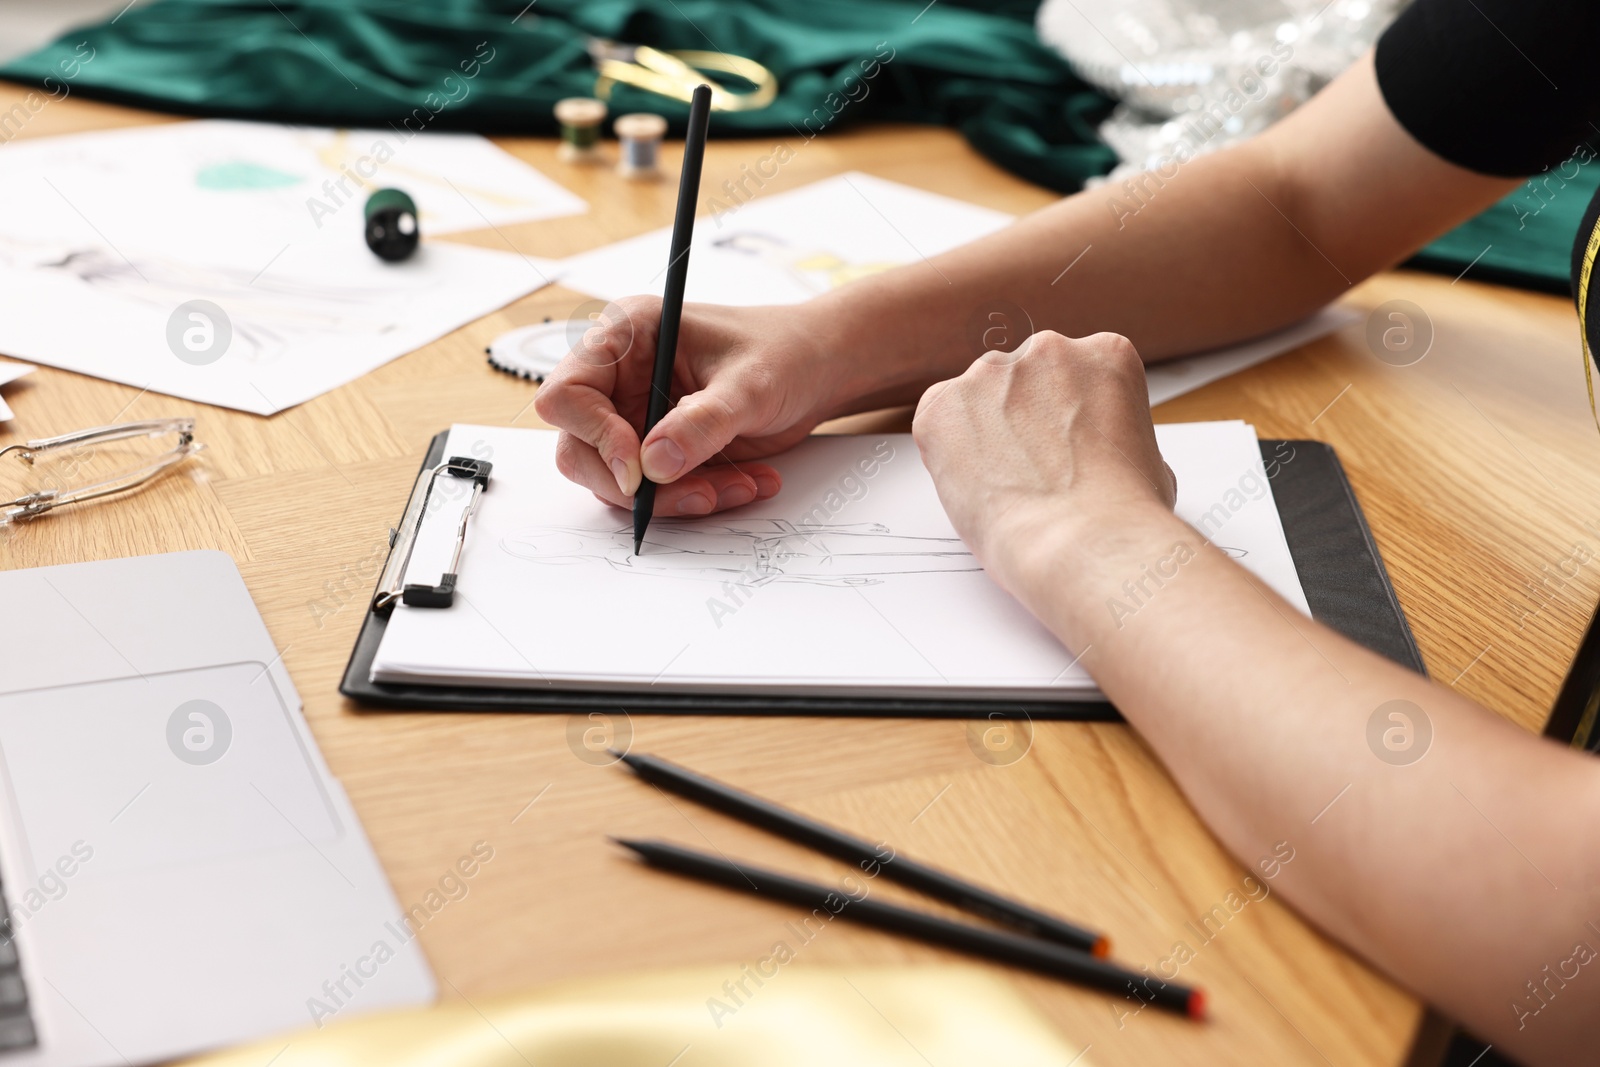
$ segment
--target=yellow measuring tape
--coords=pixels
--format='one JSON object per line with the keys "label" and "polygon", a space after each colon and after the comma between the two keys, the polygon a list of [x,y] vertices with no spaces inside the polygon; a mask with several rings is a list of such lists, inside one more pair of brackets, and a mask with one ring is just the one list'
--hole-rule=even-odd
{"label": "yellow measuring tape", "polygon": [[1588,239],[1582,261],[1577,294],[1577,311],[1580,323],[1580,333],[1586,382],[1591,410],[1598,429],[1600,429],[1600,410],[1597,410],[1593,378],[1593,359],[1587,331],[1587,310],[1589,286],[1595,260],[1600,248],[1600,219],[1597,219]]}
{"label": "yellow measuring tape", "polygon": [[[695,85],[708,83],[712,91],[711,108],[716,111],[758,110],[771,104],[777,95],[778,81],[770,70],[754,60],[719,52],[689,51],[666,52],[642,45],[630,45],[594,38],[587,47],[599,73],[594,93],[600,100],[608,100],[613,86],[621,82],[677,100],[688,101]],[[706,76],[706,70],[731,75],[751,85],[750,91],[736,92]]]}
{"label": "yellow measuring tape", "polygon": [[[1587,310],[1589,287],[1597,254],[1600,250],[1600,219],[1597,220],[1588,238],[1582,260],[1577,292],[1577,306],[1586,383],[1592,414],[1600,430],[1600,411],[1597,411],[1593,379],[1593,358],[1587,332]],[[1583,749],[1587,747],[1600,715],[1600,688],[1589,696],[1571,740],[1572,747]]]}
{"label": "yellow measuring tape", "polygon": [[1570,742],[1571,748],[1586,749],[1593,734],[1597,719],[1600,715],[1600,688],[1591,693]]}

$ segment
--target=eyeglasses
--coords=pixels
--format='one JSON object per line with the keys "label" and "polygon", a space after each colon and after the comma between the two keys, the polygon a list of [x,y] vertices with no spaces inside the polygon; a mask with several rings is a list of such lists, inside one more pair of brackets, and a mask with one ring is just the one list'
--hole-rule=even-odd
{"label": "eyeglasses", "polygon": [[30,520],[55,508],[130,491],[149,483],[171,468],[205,447],[194,439],[194,417],[142,421],[94,428],[0,448],[0,457],[14,452],[25,465],[33,467],[44,461],[64,459],[86,464],[98,446],[138,438],[154,438],[171,435],[177,439],[173,447],[134,467],[86,485],[70,488],[43,488],[0,503],[0,526]]}

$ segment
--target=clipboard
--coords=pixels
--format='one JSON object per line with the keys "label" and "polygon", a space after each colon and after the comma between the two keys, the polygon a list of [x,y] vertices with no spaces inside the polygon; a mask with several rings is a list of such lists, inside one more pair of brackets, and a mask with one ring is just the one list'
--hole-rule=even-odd
{"label": "clipboard", "polygon": [[[391,531],[390,551],[340,685],[340,693],[368,707],[407,710],[585,713],[788,715],[1041,719],[1075,721],[1120,721],[1118,711],[1107,701],[985,700],[658,692],[641,690],[541,689],[379,683],[371,681],[371,668],[394,602],[403,599],[422,606],[446,605],[455,575],[447,573],[437,586],[404,582],[411,540],[437,478],[473,479],[473,502],[492,476],[485,464],[445,455],[447,430],[433,438],[398,527]],[[1259,444],[1288,543],[1313,617],[1359,644],[1423,675],[1426,669],[1363,515],[1335,451],[1325,443],[1307,440],[1262,440]],[[458,533],[457,556],[472,508],[469,502]]]}

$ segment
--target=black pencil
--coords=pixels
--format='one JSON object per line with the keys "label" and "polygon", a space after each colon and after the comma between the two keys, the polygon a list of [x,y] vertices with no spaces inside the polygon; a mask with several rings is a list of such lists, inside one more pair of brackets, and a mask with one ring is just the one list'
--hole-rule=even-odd
{"label": "black pencil", "polygon": [[730,861],[664,842],[612,839],[637,854],[652,867],[767,898],[797,904],[827,915],[902,934],[995,962],[1014,965],[1090,987],[1131,996],[1139,1001],[1202,1020],[1205,1016],[1204,992],[1136,972],[1078,950],[1017,934],[965,924],[830,887]]}
{"label": "black pencil", "polygon": [[[669,403],[701,174],[707,135],[711,95],[709,86],[702,84],[693,89],[687,127],[685,146],[658,333],[658,342],[641,443],[666,413]],[[634,553],[638,555],[653,511],[656,485],[641,474],[641,481],[633,500]]]}
{"label": "black pencil", "polygon": [[618,754],[643,780],[875,874],[880,867],[884,876],[972,913],[1007,926],[1023,934],[1052,941],[1103,957],[1110,953],[1109,938],[1010,899],[934,868],[874,845],[774,803],[739,790],[653,755]]}

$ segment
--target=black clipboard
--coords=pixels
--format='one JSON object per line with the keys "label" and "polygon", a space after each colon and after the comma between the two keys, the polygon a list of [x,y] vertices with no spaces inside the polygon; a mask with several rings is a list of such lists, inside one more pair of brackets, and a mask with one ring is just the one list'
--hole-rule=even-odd
{"label": "black clipboard", "polygon": [[[627,690],[503,688],[377,683],[370,680],[371,666],[388,621],[385,613],[368,609],[340,686],[341,694],[377,709],[584,713],[594,711],[631,713],[990,718],[1119,721],[1115,708],[1105,701],[1063,701],[883,698],[741,694],[697,694]],[[1424,675],[1425,668],[1364,517],[1334,450],[1325,443],[1306,440],[1261,440],[1262,455],[1287,538],[1313,617],[1367,648]],[[419,480],[443,462],[447,432],[432,439]]]}

